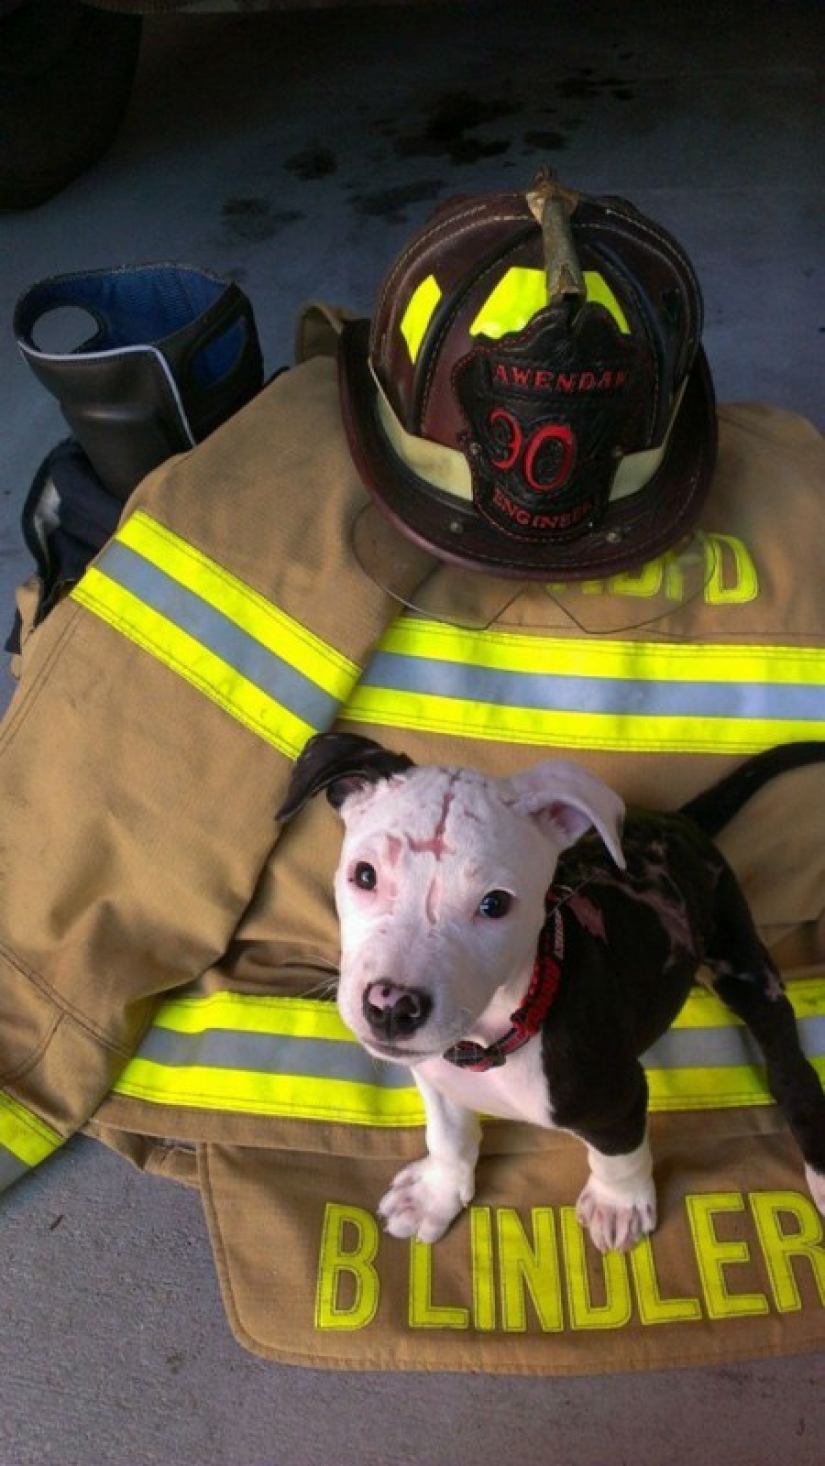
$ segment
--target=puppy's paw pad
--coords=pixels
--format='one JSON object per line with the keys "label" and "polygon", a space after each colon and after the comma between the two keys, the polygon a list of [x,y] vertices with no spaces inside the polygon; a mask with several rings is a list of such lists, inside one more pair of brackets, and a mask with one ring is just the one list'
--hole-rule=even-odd
{"label": "puppy's paw pad", "polygon": [[444,1235],[453,1220],[473,1197],[473,1175],[469,1168],[448,1166],[429,1156],[401,1170],[379,1204],[378,1211],[388,1233],[398,1238],[414,1237],[423,1242],[434,1242]]}
{"label": "puppy's paw pad", "polygon": [[576,1216],[582,1227],[587,1230],[595,1247],[602,1253],[612,1251],[625,1252],[631,1250],[642,1238],[655,1230],[657,1220],[655,1192],[652,1185],[633,1197],[617,1199],[610,1197],[605,1189],[591,1178],[580,1195],[576,1208]]}

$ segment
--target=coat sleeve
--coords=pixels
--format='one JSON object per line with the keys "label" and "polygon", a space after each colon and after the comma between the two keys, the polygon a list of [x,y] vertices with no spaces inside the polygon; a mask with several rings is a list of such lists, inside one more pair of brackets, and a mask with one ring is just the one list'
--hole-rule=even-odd
{"label": "coat sleeve", "polygon": [[[203,444],[152,473],[131,498],[117,533],[75,588],[28,640],[20,682],[0,730],[0,1184],[12,1182],[88,1122],[139,1042],[164,994],[189,982],[221,959],[280,833],[274,815],[283,799],[293,762],[308,735],[332,725],[396,604],[361,570],[352,551],[352,524],[366,506],[340,428],[334,362],[319,357],[282,376]],[[426,558],[399,546],[394,570],[413,586],[427,572]]]}

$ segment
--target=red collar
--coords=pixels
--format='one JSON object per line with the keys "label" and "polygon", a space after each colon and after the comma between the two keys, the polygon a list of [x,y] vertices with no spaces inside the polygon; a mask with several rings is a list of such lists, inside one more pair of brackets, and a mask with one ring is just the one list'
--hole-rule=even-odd
{"label": "red collar", "polygon": [[502,1037],[488,1046],[466,1040],[452,1046],[442,1055],[446,1060],[459,1067],[481,1072],[503,1065],[508,1055],[522,1047],[538,1033],[555,999],[560,982],[563,951],[563,927],[558,902],[558,893],[551,887],[546,896],[547,919],[541,932],[530,982],[524,1002],[510,1016],[511,1027]]}

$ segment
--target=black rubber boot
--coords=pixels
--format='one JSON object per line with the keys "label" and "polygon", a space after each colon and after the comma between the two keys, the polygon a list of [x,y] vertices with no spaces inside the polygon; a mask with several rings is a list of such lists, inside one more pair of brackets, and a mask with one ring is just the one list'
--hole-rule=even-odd
{"label": "black rubber boot", "polygon": [[[149,471],[172,455],[194,446],[254,396],[263,384],[263,362],[251,304],[239,287],[200,269],[178,265],[147,265],[58,276],[34,285],[17,302],[13,325],[22,353],[40,382],[56,397],[66,420],[106,490],[123,501]],[[92,336],[69,349],[43,343],[50,328],[76,327],[78,317],[87,331],[89,316],[97,326]]]}

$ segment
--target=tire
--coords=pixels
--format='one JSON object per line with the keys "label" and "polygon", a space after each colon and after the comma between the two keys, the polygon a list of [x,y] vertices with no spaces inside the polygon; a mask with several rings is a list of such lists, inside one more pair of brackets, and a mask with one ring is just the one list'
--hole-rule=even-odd
{"label": "tire", "polygon": [[114,140],[130,95],[140,47],[142,17],[99,11],[76,0],[25,0],[0,18],[0,210],[30,209],[50,199],[97,160]]}

